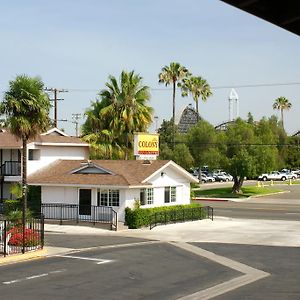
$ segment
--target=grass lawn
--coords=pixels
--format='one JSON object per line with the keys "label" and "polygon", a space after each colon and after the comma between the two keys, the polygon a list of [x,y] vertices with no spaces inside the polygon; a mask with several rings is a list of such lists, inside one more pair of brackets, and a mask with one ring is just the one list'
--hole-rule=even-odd
{"label": "grass lawn", "polygon": [[268,187],[246,186],[242,188],[243,194],[240,194],[236,195],[231,193],[231,187],[227,187],[219,188],[204,190],[196,190],[194,191],[195,195],[195,197],[202,197],[223,198],[247,198],[251,196],[255,196],[273,193],[281,192],[282,190],[269,187]]}

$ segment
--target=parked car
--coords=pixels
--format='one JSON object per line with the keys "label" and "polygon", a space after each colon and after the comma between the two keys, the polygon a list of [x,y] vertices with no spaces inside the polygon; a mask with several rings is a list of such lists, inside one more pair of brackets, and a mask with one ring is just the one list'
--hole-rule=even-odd
{"label": "parked car", "polygon": [[276,171],[272,171],[274,172],[268,173],[263,174],[258,177],[258,180],[266,181],[267,180],[279,180],[284,181],[290,179],[295,179],[298,177],[295,174],[283,172]]}
{"label": "parked car", "polygon": [[221,172],[219,173],[213,173],[213,177],[214,177],[216,181],[222,182],[226,182],[234,180],[233,179],[233,177],[229,174],[228,174],[225,172]]}
{"label": "parked car", "polygon": [[215,182],[215,178],[214,177],[207,175],[209,174],[201,173],[201,179],[203,183],[210,182]]}

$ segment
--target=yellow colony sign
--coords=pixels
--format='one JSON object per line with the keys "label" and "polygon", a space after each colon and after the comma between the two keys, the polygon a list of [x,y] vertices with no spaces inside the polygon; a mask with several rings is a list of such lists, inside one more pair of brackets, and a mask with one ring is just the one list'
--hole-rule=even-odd
{"label": "yellow colony sign", "polygon": [[135,133],[134,138],[134,155],[159,155],[159,135],[157,134],[139,133]]}

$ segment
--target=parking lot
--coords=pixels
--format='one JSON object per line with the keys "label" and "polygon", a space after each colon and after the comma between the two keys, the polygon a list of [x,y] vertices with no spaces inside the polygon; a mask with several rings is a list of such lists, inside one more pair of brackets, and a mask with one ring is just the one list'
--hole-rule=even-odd
{"label": "parking lot", "polygon": [[[66,299],[66,295],[75,299],[176,299],[181,300],[202,299],[300,299],[299,273],[300,265],[300,244],[299,221],[228,218],[217,216],[214,221],[206,220],[161,226],[152,229],[126,230],[119,232],[114,232],[86,226],[64,226],[46,224],[46,247],[49,255],[41,259],[23,262],[16,265],[1,265],[0,297],[11,299],[30,299],[34,298],[51,299]],[[268,206],[299,204],[300,185],[290,186],[284,185],[291,192],[274,196],[248,200],[249,205],[263,204]]]}

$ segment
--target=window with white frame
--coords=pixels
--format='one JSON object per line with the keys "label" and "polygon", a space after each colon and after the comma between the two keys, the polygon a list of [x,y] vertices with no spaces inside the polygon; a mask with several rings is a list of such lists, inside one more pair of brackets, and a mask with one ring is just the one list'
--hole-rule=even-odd
{"label": "window with white frame", "polygon": [[103,189],[104,190],[98,189],[97,196],[97,205],[100,206],[119,206],[120,199],[119,190]]}
{"label": "window with white frame", "polygon": [[153,188],[144,188],[140,190],[140,204],[142,205],[153,204],[154,202],[154,192]]}
{"label": "window with white frame", "polygon": [[164,197],[164,201],[165,203],[176,202],[176,187],[165,187]]}

